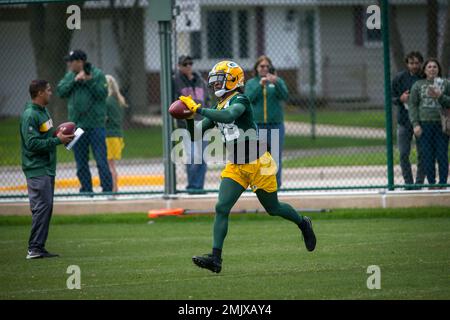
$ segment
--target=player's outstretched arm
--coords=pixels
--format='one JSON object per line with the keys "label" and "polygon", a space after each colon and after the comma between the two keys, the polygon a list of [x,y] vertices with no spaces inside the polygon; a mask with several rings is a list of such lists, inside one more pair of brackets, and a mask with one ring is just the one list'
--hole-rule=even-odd
{"label": "player's outstretched arm", "polygon": [[194,141],[195,134],[194,133],[195,130],[201,130],[202,134],[201,133],[201,137],[203,137],[203,134],[208,130],[213,128],[214,127],[214,123],[210,120],[207,118],[203,119],[203,120],[196,123],[193,119],[186,119],[187,128],[189,132],[191,137],[191,141]]}
{"label": "player's outstretched arm", "polygon": [[180,96],[179,99],[194,113],[198,113],[207,118],[215,122],[226,123],[231,123],[236,120],[239,116],[243,114],[245,110],[245,105],[238,103],[234,103],[227,108],[219,110],[215,109],[205,109],[201,107],[201,104],[197,104],[192,98],[191,96]]}
{"label": "player's outstretched arm", "polygon": [[200,108],[196,111],[203,116],[213,121],[223,123],[231,123],[244,113],[245,109],[245,105],[238,103],[234,103],[226,109],[217,110],[215,109],[206,109]]}

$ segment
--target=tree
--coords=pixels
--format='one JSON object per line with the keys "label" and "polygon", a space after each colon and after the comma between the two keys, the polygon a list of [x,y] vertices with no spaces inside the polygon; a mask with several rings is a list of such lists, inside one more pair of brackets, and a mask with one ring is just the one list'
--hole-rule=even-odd
{"label": "tree", "polygon": [[450,5],[447,6],[446,21],[446,27],[444,33],[444,39],[441,57],[442,66],[443,70],[443,75],[448,77],[449,75],[450,77]]}
{"label": "tree", "polygon": [[[29,4],[27,8],[30,22],[29,27],[29,33],[31,40],[36,65],[37,77],[49,81],[55,91],[57,85],[59,81],[64,75],[66,68],[63,58],[68,53],[73,33],[73,31],[68,29],[66,25],[68,3],[62,4],[47,5],[41,4]],[[54,94],[51,102],[49,108],[55,123],[59,123],[67,121],[67,109],[66,102],[58,97]],[[77,5],[82,6],[83,2],[77,2]]]}
{"label": "tree", "polygon": [[131,8],[119,8],[114,5],[116,1],[110,0],[110,5],[113,9],[112,18],[112,27],[115,43],[117,44],[120,64],[116,69],[121,87],[123,93],[127,99],[133,114],[148,114],[147,93],[144,52],[144,21],[143,10],[139,5],[139,1],[135,0]]}
{"label": "tree", "polygon": [[[444,75],[448,76],[450,72],[450,5],[447,5],[446,20],[446,25],[442,39],[443,45],[440,57],[438,55],[439,36],[438,27],[438,22],[439,4],[438,0],[427,0],[427,48],[426,57],[437,57],[441,63]],[[389,16],[391,53],[397,70],[404,68],[404,48],[398,26],[397,17],[397,6],[390,5]]]}
{"label": "tree", "polygon": [[390,37],[390,41],[391,53],[393,57],[394,63],[397,69],[398,70],[402,69],[404,65],[404,49],[397,21],[397,6],[392,5],[389,9],[389,21]]}
{"label": "tree", "polygon": [[438,0],[427,0],[427,57],[437,57],[438,45]]}

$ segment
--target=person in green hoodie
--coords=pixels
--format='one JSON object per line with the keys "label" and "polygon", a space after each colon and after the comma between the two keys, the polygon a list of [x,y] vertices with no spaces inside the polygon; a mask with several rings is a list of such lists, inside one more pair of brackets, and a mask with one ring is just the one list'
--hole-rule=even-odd
{"label": "person in green hoodie", "polygon": [[68,99],[68,106],[69,120],[75,123],[78,127],[82,128],[85,132],[74,147],[74,153],[77,166],[77,176],[81,184],[80,192],[93,193],[91,172],[89,166],[89,147],[91,147],[96,162],[102,188],[104,192],[111,192],[113,186],[112,177],[107,160],[106,137],[105,123],[106,121],[106,100],[108,93],[107,81],[101,70],[93,66],[87,60],[87,55],[81,50],[75,50],[65,57],[69,70],[58,84],[57,93],[60,97]]}
{"label": "person in green hoodie", "polygon": [[22,168],[26,178],[27,184],[28,194],[32,216],[32,225],[28,245],[28,251],[26,259],[49,258],[59,256],[46,251],[45,244],[47,239],[53,207],[53,202],[56,168],[56,146],[62,144],[67,144],[73,139],[73,135],[64,135],[61,131],[54,138],[54,128],[52,119],[46,107],[48,104],[52,95],[51,85],[45,80],[33,80],[29,87],[29,91],[32,101],[27,103],[20,119],[21,154],[22,164]]}
{"label": "person in green hoodie", "polygon": [[[443,108],[450,108],[450,84],[448,80],[442,78],[442,69],[437,59],[430,58],[423,64],[422,71],[426,78],[422,80],[418,80],[411,89],[409,100],[409,115],[415,135],[419,140],[424,163],[424,167],[428,182],[432,185],[436,183],[436,174],[435,163],[437,162],[439,166],[439,184],[447,184],[449,169],[448,154],[449,136],[442,131],[440,115]],[[433,190],[437,187],[431,187]],[[446,188],[442,186],[440,188]]]}
{"label": "person in green hoodie", "polygon": [[258,127],[259,134],[263,140],[267,140],[268,149],[271,153],[278,166],[277,177],[278,188],[280,188],[282,183],[282,156],[285,132],[283,102],[287,100],[289,95],[287,87],[283,79],[276,75],[271,59],[264,55],[258,58],[254,66],[255,77],[249,80],[245,86],[245,93],[249,98],[253,106],[254,117]]}

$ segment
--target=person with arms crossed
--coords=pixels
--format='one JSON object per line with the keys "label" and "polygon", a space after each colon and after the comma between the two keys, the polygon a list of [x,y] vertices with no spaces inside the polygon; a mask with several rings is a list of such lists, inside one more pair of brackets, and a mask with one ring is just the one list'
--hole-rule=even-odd
{"label": "person with arms crossed", "polygon": [[[400,165],[405,185],[413,185],[414,181],[412,172],[410,159],[411,143],[413,136],[413,128],[409,118],[408,105],[407,103],[412,85],[418,80],[422,78],[421,71],[421,66],[423,62],[423,58],[420,52],[412,51],[405,56],[406,69],[397,74],[392,83],[392,92],[393,102],[397,107],[397,139],[400,156]],[[420,145],[416,138],[417,162],[417,171],[415,184],[424,184],[425,174],[423,167],[422,153],[420,151]],[[404,189],[416,189],[413,187],[409,186]]]}

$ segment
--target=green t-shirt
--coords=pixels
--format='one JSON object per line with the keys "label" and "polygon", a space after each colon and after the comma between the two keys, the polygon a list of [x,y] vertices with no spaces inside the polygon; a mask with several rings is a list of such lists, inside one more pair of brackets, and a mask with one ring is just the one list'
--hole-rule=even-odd
{"label": "green t-shirt", "polygon": [[106,118],[106,137],[123,137],[123,131],[122,127],[124,111],[123,113],[123,107],[121,107],[116,97],[112,96],[108,96],[106,100],[107,113]]}

